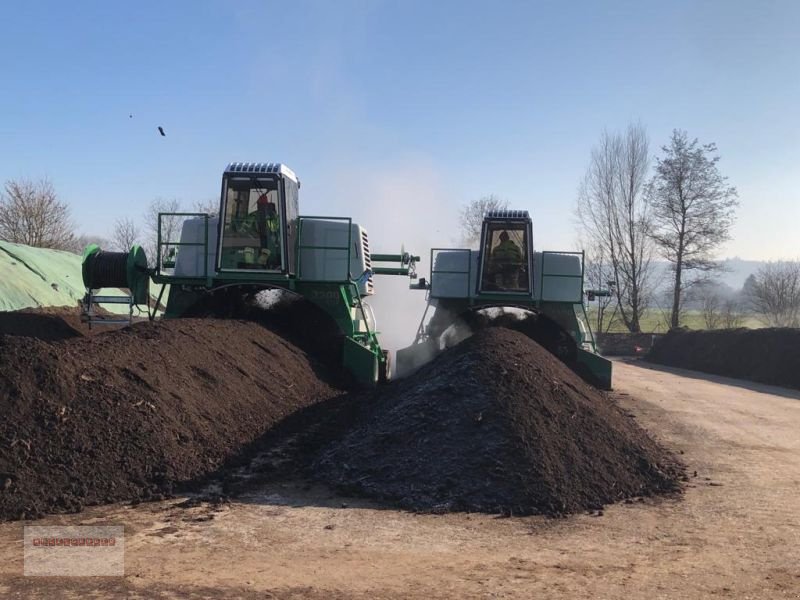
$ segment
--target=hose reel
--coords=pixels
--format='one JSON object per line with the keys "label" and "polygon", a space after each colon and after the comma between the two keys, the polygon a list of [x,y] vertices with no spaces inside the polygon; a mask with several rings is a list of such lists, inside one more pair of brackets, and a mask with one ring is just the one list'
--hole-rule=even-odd
{"label": "hose reel", "polygon": [[[147,306],[149,315],[149,287],[150,275],[144,250],[139,245],[134,245],[129,252],[111,252],[103,251],[95,244],[90,244],[84,251],[82,261],[82,279],[87,292],[81,303],[81,320],[88,323],[91,328],[92,323],[103,324],[116,324],[131,323],[133,319],[133,307],[142,304]],[[128,306],[128,318],[116,317],[97,310],[100,304],[122,304]],[[110,296],[98,295],[98,291],[105,288],[123,288],[128,290],[128,295],[120,296]]]}
{"label": "hose reel", "polygon": [[103,288],[128,288],[134,304],[146,304],[148,300],[150,275],[147,266],[147,259],[144,251],[139,245],[134,245],[129,252],[111,252],[101,250],[95,243],[85,248],[82,264],[82,276],[85,287],[89,290],[97,290]]}

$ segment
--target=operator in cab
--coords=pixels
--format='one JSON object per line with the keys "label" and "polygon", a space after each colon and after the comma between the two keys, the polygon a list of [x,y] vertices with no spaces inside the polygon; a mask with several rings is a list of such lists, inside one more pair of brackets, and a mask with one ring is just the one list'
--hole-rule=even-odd
{"label": "operator in cab", "polygon": [[502,231],[499,237],[500,242],[491,252],[490,262],[495,278],[496,284],[504,289],[511,290],[515,290],[520,288],[520,276],[522,272],[523,260],[523,256],[522,252],[517,244],[511,240],[507,231]]}
{"label": "operator in cab", "polygon": [[228,248],[223,253],[224,264],[235,268],[260,269],[281,269],[281,258],[280,221],[276,205],[270,198],[268,192],[260,195],[256,202],[255,210],[248,212],[248,192],[237,194],[229,228],[226,234]]}

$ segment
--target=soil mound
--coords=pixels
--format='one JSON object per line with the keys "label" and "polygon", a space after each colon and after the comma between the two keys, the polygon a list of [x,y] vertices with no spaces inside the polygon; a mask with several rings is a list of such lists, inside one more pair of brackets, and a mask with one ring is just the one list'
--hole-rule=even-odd
{"label": "soil mound", "polygon": [[36,309],[25,309],[18,311],[0,312],[0,335],[24,336],[49,341],[53,341],[91,335],[113,329],[117,329],[122,326],[96,326],[90,329],[86,323],[80,321],[80,310],[76,307],[44,307]]}
{"label": "soil mound", "polygon": [[185,316],[189,317],[237,319],[255,322],[277,333],[322,362],[335,369],[340,369],[343,337],[341,332],[333,319],[321,308],[307,299],[284,290],[253,290],[245,286],[222,289],[208,294],[190,308]]}
{"label": "soil mound", "polygon": [[784,328],[743,329],[696,331],[678,329],[672,330],[657,341],[646,357],[651,362],[769,384],[796,388],[800,388],[800,329]]}
{"label": "soil mound", "polygon": [[603,382],[599,381],[586,366],[578,362],[578,344],[568,331],[569,324],[559,324],[558,315],[549,315],[517,309],[504,308],[472,311],[462,314],[454,327],[446,331],[443,337],[446,347],[452,347],[473,333],[491,327],[501,327],[523,333],[552,354],[587,382],[597,387],[603,388]]}
{"label": "soil mound", "polygon": [[465,313],[461,318],[472,333],[490,327],[502,327],[520,332],[532,339],[547,350],[572,366],[574,362],[577,349],[577,343],[557,322],[541,313],[510,311],[502,309],[498,311],[474,311]]}
{"label": "soil mound", "polygon": [[75,511],[86,505],[122,500],[153,498],[170,491],[174,486],[209,474],[286,416],[300,408],[341,393],[329,384],[324,368],[291,343],[266,328],[244,321],[183,319],[139,324],[99,336],[47,342],[28,337],[0,336],[0,490],[0,520],[33,517],[50,512]]}
{"label": "soil mound", "polygon": [[412,510],[498,512],[508,514],[562,514],[601,506],[624,498],[678,490],[682,469],[669,452],[662,449],[603,393],[593,388],[524,333],[493,327],[482,330],[442,354],[412,377],[392,383],[366,403],[353,428],[322,451],[313,468],[318,477],[348,493],[359,494],[391,502]]}

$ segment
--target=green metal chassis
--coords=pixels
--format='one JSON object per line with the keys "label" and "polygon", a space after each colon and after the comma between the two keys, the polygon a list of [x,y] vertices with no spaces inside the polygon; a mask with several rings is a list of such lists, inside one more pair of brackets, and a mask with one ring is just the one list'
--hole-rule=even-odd
{"label": "green metal chassis", "polygon": [[[576,360],[579,365],[590,373],[595,383],[601,388],[610,390],[612,383],[612,363],[598,354],[596,346],[584,305],[581,298],[576,302],[557,302],[538,299],[529,293],[497,293],[474,291],[478,283],[472,279],[470,266],[465,270],[436,270],[434,256],[439,251],[453,251],[453,248],[433,248],[431,252],[430,271],[432,279],[436,274],[448,274],[467,275],[467,286],[463,297],[451,298],[437,298],[437,305],[455,318],[469,311],[500,307],[517,308],[543,314],[569,333],[577,345]],[[543,290],[545,277],[555,277],[578,278],[583,282],[584,274],[583,252],[564,252],[542,251],[542,265],[545,265],[545,256],[549,254],[575,254],[581,256],[581,274],[577,275],[546,273],[543,266],[538,275],[539,284],[537,289]],[[398,352],[398,365],[407,361],[411,366],[416,362],[414,356],[416,351],[422,356],[429,354],[430,350],[417,349],[413,346]],[[429,334],[420,323],[416,343],[428,343]],[[586,331],[582,330],[576,310],[581,311]],[[432,337],[437,337],[443,331],[432,331]],[[465,252],[473,252],[468,249],[458,249]]]}
{"label": "green metal chassis", "polygon": [[[436,305],[456,317],[470,311],[492,308],[516,308],[541,314],[553,321],[568,333],[575,341],[577,346],[575,360],[581,367],[589,372],[594,383],[602,389],[612,390],[612,363],[607,359],[597,354],[595,343],[589,329],[589,337],[585,336],[579,325],[579,320],[575,310],[578,305],[583,312],[585,327],[589,328],[588,321],[583,304],[539,301],[517,296],[513,297],[502,294],[482,294],[472,298],[440,300]],[[422,335],[420,341],[424,343],[426,337]],[[402,360],[398,354],[398,364]]]}
{"label": "green metal chassis", "polygon": [[[378,341],[378,332],[369,329],[357,282],[348,274],[348,279],[337,281],[312,280],[302,276],[301,250],[328,250],[346,252],[346,264],[350,265],[352,242],[352,219],[345,217],[326,217],[302,216],[298,218],[298,233],[295,248],[294,272],[234,271],[216,270],[209,274],[206,258],[209,246],[208,223],[209,215],[202,213],[159,213],[156,267],[151,279],[162,286],[159,302],[166,286],[170,287],[164,318],[180,318],[206,293],[233,286],[249,286],[266,289],[284,289],[302,296],[324,310],[334,321],[343,335],[342,364],[359,384],[370,386],[379,381],[379,373],[388,371],[388,360]],[[162,248],[176,247],[179,253],[181,246],[203,246],[204,274],[198,277],[178,277],[162,270]],[[301,244],[303,221],[310,219],[321,219],[346,222],[348,235],[347,246],[321,246]],[[204,242],[177,242],[162,239],[162,219],[169,217],[187,218],[194,217],[206,218]],[[382,254],[372,256],[374,261],[398,261],[401,267],[377,267],[371,270],[376,274],[409,275],[409,269],[403,265],[401,255]],[[365,324],[366,331],[356,326],[359,322]],[[360,319],[353,319],[353,309]]]}

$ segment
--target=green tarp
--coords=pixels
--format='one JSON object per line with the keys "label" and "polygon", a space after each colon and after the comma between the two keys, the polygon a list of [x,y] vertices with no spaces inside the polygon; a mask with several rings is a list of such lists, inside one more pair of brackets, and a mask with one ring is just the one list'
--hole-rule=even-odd
{"label": "green tarp", "polygon": [[[59,307],[64,306],[77,307],[79,301],[85,294],[81,272],[81,256],[63,251],[44,249],[0,241],[0,311],[11,311],[39,307]],[[103,304],[104,309],[118,313],[128,313],[128,307],[124,305]],[[103,290],[105,295],[126,295],[124,291],[117,289]]]}

